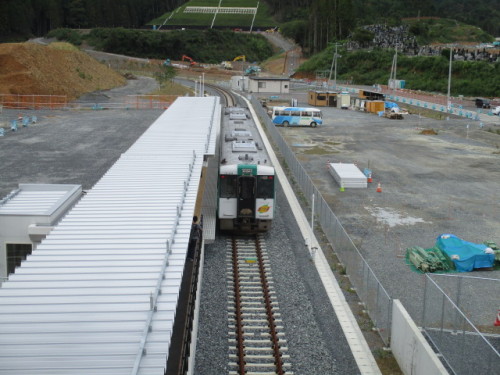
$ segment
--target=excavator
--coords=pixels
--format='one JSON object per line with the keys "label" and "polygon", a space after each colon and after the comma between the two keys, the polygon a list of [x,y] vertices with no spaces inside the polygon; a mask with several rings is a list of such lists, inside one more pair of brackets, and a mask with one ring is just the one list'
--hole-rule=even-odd
{"label": "excavator", "polygon": [[261,68],[260,67],[255,65],[252,65],[245,69],[244,74],[244,75],[248,76],[253,75],[259,74],[257,73],[261,72]]}
{"label": "excavator", "polygon": [[190,61],[190,66],[193,67],[198,65],[198,63],[196,62],[190,57],[186,55],[183,55],[182,57],[182,61],[186,61],[186,60]]}
{"label": "excavator", "polygon": [[236,57],[233,59],[233,63],[235,61],[241,60],[245,62],[246,62],[246,57],[245,55],[241,55]]}
{"label": "excavator", "polygon": [[244,55],[240,55],[236,57],[231,61],[224,61],[221,63],[221,67],[227,70],[231,70],[233,69],[232,62],[238,61],[239,60],[243,60],[241,61],[246,62],[246,56]]}

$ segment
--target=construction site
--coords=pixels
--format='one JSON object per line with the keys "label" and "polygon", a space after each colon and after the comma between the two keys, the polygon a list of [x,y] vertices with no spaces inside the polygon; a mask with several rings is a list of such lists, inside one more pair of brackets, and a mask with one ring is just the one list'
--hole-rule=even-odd
{"label": "construction site", "polygon": [[[500,193],[498,189],[500,174],[498,167],[500,140],[496,125],[451,115],[442,120],[425,117],[416,111],[405,114],[401,122],[377,115],[374,111],[342,110],[340,106],[322,108],[324,125],[313,129],[308,127],[284,128],[278,129],[312,180],[390,296],[401,300],[417,324],[421,324],[424,306],[432,302],[432,297],[424,295],[425,283],[422,273],[432,271],[412,268],[408,261],[407,249],[416,247],[430,249],[441,235],[453,235],[471,243],[500,242]],[[152,79],[128,80],[109,68],[121,66],[158,66],[162,63],[120,58],[96,61],[83,52],[68,51],[32,44],[0,45],[0,93],[15,95],[39,95],[65,98],[64,111],[23,110],[22,115],[37,116],[37,133],[44,126],[60,127],[61,134],[73,123],[83,127],[86,121],[122,121],[132,128],[140,115],[106,110],[97,112],[67,111],[68,103],[77,98],[88,97],[91,109],[112,109],[94,105],[100,100],[129,95],[146,95],[158,84]],[[452,296],[461,295],[459,306],[480,330],[490,335],[491,341],[498,351],[500,327],[496,326],[498,286],[492,279],[498,279],[498,269],[487,268],[460,275],[473,276],[462,290],[450,280],[456,273],[452,272],[436,277],[436,283]],[[372,181],[362,188],[342,188],[327,169],[331,163],[355,164],[360,170],[370,168]],[[207,80],[226,81],[234,74],[242,74],[243,57],[236,58],[228,64],[203,69]],[[14,153],[16,148],[35,141],[23,138],[30,128],[7,134],[0,141],[8,145],[3,152]],[[0,171],[5,180],[0,187],[4,197],[17,183],[15,165]],[[180,74],[195,79],[201,75],[195,68],[199,63],[186,57],[183,61],[169,63],[187,66],[179,69]],[[30,155],[26,150],[24,167],[33,173],[33,180],[45,181],[65,178],[62,170],[54,177],[28,168]],[[296,99],[300,105],[307,105],[308,89],[293,90],[279,100]],[[5,110],[0,116],[1,127],[8,131],[10,122],[21,112]],[[149,119],[141,121],[130,140],[144,129],[154,116],[150,111]],[[110,133],[100,137],[94,132],[99,149],[107,147],[103,140],[112,140]],[[68,157],[66,168],[78,169],[69,162],[80,162],[76,157]],[[126,81],[128,86],[116,89],[114,96],[103,90],[122,86]],[[154,108],[160,111],[169,105],[170,98]],[[47,150],[42,150],[38,157],[50,159]],[[331,258],[332,267],[343,267],[335,258]],[[71,182],[79,183],[76,171]],[[98,171],[104,171],[106,166],[99,164]],[[345,268],[344,273],[348,275],[352,270]],[[279,70],[283,61],[275,63]],[[92,159],[93,164],[101,161]]]}

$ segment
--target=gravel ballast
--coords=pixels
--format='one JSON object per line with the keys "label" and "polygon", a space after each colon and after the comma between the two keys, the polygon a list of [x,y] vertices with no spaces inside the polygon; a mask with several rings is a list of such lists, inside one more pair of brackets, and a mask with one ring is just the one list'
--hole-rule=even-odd
{"label": "gravel ballast", "polygon": [[[264,235],[271,265],[273,279],[282,319],[294,374],[360,374],[355,361],[308,252],[304,245],[304,241],[294,220],[293,215],[281,189],[278,189],[277,196],[278,211],[271,231]],[[202,290],[199,332],[196,355],[195,374],[217,375],[227,373],[228,355],[228,325],[227,314],[226,263],[226,237],[222,236],[213,244],[206,247]]]}

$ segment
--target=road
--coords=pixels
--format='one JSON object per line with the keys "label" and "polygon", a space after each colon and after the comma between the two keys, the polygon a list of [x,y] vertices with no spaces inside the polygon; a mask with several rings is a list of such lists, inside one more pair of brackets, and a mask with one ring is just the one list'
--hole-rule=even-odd
{"label": "road", "polygon": [[302,56],[301,48],[296,44],[292,41],[284,37],[281,33],[277,32],[262,32],[261,35],[268,39],[271,44],[285,52],[285,59],[284,74],[290,76],[296,71],[300,64],[300,59]]}

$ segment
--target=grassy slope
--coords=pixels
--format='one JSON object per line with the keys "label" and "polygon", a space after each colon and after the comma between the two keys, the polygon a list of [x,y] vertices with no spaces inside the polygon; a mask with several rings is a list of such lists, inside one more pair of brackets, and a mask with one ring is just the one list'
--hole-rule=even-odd
{"label": "grassy slope", "polygon": [[[192,26],[198,27],[203,26],[210,27],[214,16],[213,14],[183,13],[184,9],[188,6],[202,6],[217,7],[220,0],[193,0],[178,8],[175,11],[167,13],[149,22],[149,25],[161,25],[168,18],[172,15],[165,26],[187,27]],[[253,14],[218,14],[213,27],[223,27],[248,28],[252,25]],[[276,21],[274,21],[269,12],[266,2],[260,1],[256,17],[254,23],[254,28],[264,28],[276,25]],[[258,4],[256,0],[223,0],[221,6],[224,7],[254,7]]]}
{"label": "grassy slope", "polygon": [[455,20],[442,18],[438,19],[433,18],[425,19],[412,18],[403,20],[403,23],[409,24],[411,28],[422,31],[417,36],[417,40],[420,45],[439,43],[479,42],[491,42],[494,38],[490,35],[478,27],[462,23]]}

